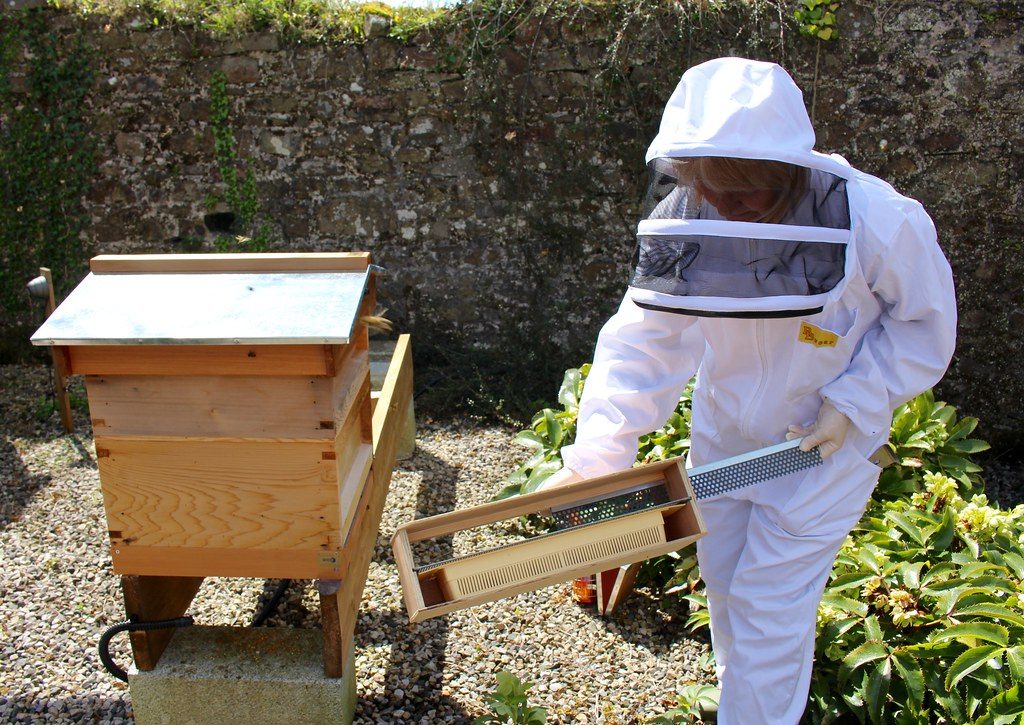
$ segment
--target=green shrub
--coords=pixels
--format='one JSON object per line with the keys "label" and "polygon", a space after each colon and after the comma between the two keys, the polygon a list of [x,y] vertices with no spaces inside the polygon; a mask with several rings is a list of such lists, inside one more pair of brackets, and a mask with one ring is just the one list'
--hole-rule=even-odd
{"label": "green shrub", "polygon": [[544,725],[548,714],[545,708],[528,706],[527,695],[533,683],[524,682],[508,671],[501,671],[496,674],[497,688],[488,698],[488,704],[492,712],[478,718],[474,721],[476,725]]}
{"label": "green shrub", "polygon": [[981,493],[967,500],[958,495],[958,482],[943,473],[924,472],[922,490],[907,498],[873,504],[841,548],[819,610],[815,666],[807,718],[814,723],[836,722],[851,715],[870,723],[1005,722],[1003,715],[1012,715],[1015,723],[1024,711],[1019,689],[1024,673],[1024,552],[1022,548],[1024,505],[1005,512],[991,506]]}
{"label": "green shrub", "polygon": [[923,483],[922,471],[941,472],[957,481],[959,495],[968,496],[983,492],[980,466],[969,459],[971,455],[988,449],[989,445],[982,441],[968,438],[978,424],[977,418],[966,417],[957,421],[955,408],[942,402],[936,402],[931,391],[927,391],[895,411],[888,444],[896,459],[896,464],[884,470],[874,494],[875,500],[890,500],[905,497],[921,490]]}

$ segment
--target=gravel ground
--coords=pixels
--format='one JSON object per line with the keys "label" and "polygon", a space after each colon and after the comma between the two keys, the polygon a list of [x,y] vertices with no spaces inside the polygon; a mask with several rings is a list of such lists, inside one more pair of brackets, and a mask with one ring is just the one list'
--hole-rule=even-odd
{"label": "gravel ground", "polygon": [[[408,623],[388,541],[397,526],[413,518],[485,502],[524,453],[510,443],[514,430],[460,421],[420,421],[416,454],[396,468],[358,618],[356,659],[359,723],[467,723],[486,711],[485,698],[494,688],[494,673],[506,669],[535,683],[529,703],[548,708],[550,722],[619,723],[640,722],[672,705],[675,686],[690,681],[710,681],[706,641],[685,632],[686,607],[638,591],[609,619],[570,602],[567,586],[551,587],[414,625]],[[53,722],[93,720],[115,723],[132,721],[128,688],[102,670],[95,649],[102,630],[123,619],[122,597],[105,548],[106,528],[89,422],[83,405],[75,408],[77,435],[63,435],[57,414],[47,414],[48,371],[44,367],[0,366],[0,661],[0,721]],[[190,611],[201,624],[245,626],[277,582],[220,578],[206,580]],[[318,627],[318,599],[309,581],[294,582],[269,626]],[[459,536],[440,543],[434,557],[501,543],[521,534],[513,524],[483,532],[471,541]],[[128,665],[127,637],[119,635],[112,650],[115,661]]]}

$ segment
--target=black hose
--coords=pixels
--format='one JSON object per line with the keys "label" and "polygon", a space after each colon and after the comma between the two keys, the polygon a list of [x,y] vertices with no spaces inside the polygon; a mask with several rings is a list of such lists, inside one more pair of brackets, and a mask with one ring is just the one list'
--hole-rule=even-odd
{"label": "black hose", "polygon": [[[114,662],[109,651],[109,644],[114,635],[124,631],[147,631],[191,626],[195,622],[191,616],[184,616],[178,618],[143,622],[130,620],[111,626],[101,636],[98,645],[100,660],[106,670],[112,675],[123,681],[128,683],[128,673]],[[269,600],[263,605],[252,621],[250,626],[255,627],[261,626],[276,610],[287,589],[291,583],[291,579],[283,579],[279,583]]]}
{"label": "black hose", "polygon": [[145,631],[192,626],[194,621],[191,615],[172,619],[143,622],[129,620],[112,626],[106,630],[100,638],[98,645],[100,659],[105,669],[112,675],[123,681],[128,682],[128,673],[116,664],[111,657],[109,650],[109,643],[113,636],[123,631]]}
{"label": "black hose", "polygon": [[285,592],[291,583],[291,579],[282,579],[277,586],[271,597],[263,606],[253,619],[250,626],[255,627],[261,626],[276,610]]}

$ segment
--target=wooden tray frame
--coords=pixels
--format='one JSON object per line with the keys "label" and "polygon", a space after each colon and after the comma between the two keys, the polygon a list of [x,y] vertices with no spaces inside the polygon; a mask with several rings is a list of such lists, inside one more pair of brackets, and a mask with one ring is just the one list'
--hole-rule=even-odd
{"label": "wooden tray frame", "polygon": [[[410,621],[415,622],[597,572],[642,561],[652,557],[681,549],[704,535],[706,531],[681,456],[672,459],[579,482],[568,486],[488,503],[472,508],[413,521],[399,528],[392,539],[392,546],[403,589],[403,597]],[[689,497],[689,502],[665,517],[666,542],[633,550],[581,566],[566,567],[540,577],[519,581],[502,588],[446,601],[436,578],[443,566],[417,572],[412,550],[413,543],[529,514],[549,514],[551,509],[576,505],[589,499],[610,497],[637,486],[659,483],[666,485],[673,500]],[[553,550],[559,546],[559,533],[546,538]],[[505,549],[513,553],[518,545],[512,543]]]}

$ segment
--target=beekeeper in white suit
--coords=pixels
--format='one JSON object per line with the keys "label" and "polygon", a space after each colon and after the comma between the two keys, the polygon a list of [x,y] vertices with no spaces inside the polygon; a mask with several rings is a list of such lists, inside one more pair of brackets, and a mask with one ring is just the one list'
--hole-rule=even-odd
{"label": "beekeeper in white suit", "polygon": [[952,276],[930,219],[918,202],[903,196],[886,183],[851,167],[842,157],[814,152],[814,135],[799,88],[778,64],[723,57],[691,68],[683,76],[665,110],[658,135],[646,153],[650,177],[631,283],[618,311],[602,329],[580,407],[576,442],[562,451],[565,467],[545,482],[545,489],[629,467],[635,460],[639,436],[664,424],[686,383],[695,372],[690,466],[708,463],[803,435],[802,449],[820,446],[824,465],[701,502],[708,535],[698,542],[699,566],[708,591],[712,639],[721,687],[718,721],[730,725],[797,723],[805,709],[812,667],[816,609],[838,548],[863,511],[880,471],[867,457],[887,440],[893,409],[939,381],[954,350],[956,314]]}

